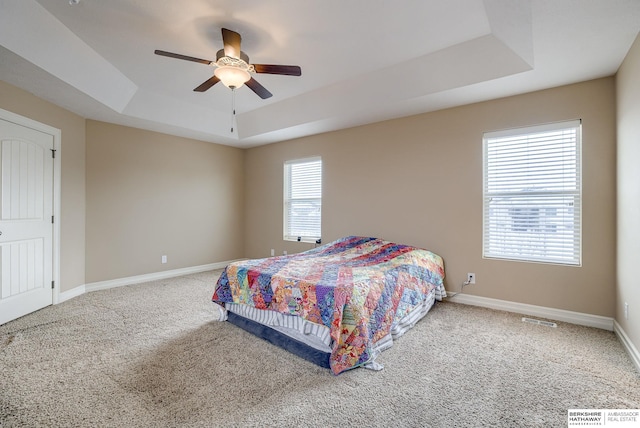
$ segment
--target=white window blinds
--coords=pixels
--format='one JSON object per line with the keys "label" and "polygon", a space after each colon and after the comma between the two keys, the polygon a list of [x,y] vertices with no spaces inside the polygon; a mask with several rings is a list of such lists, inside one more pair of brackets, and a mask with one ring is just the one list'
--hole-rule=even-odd
{"label": "white window blinds", "polygon": [[575,265],[581,265],[581,129],[580,120],[484,134],[483,213],[483,257],[494,258]]}
{"label": "white window blinds", "polygon": [[312,158],[284,162],[284,239],[305,242],[314,242],[321,237],[322,176],[322,162],[320,158]]}

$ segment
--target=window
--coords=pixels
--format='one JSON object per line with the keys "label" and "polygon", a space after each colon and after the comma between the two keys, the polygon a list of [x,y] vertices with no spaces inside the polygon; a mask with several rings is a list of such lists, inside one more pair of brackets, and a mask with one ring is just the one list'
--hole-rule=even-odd
{"label": "window", "polygon": [[492,258],[575,265],[581,265],[581,121],[572,121],[484,134],[483,209],[483,257]]}
{"label": "window", "polygon": [[322,162],[320,158],[310,158],[285,162],[284,167],[284,239],[289,240],[307,242],[313,242],[321,238]]}

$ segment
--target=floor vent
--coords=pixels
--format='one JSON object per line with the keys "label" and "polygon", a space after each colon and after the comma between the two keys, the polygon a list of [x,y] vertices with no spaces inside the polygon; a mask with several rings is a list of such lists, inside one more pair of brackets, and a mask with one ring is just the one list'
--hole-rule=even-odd
{"label": "floor vent", "polygon": [[540,325],[549,327],[553,327],[556,328],[557,324],[553,322],[546,321],[529,318],[524,317],[523,316],[522,321],[523,322]]}

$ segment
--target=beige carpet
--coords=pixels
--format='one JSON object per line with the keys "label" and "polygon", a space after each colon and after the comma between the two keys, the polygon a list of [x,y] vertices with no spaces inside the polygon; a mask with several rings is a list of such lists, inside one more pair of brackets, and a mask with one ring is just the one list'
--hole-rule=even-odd
{"label": "beige carpet", "polygon": [[225,323],[213,321],[217,315],[209,301],[218,272],[207,272],[178,278],[90,293],[0,326],[0,426],[109,427],[328,426],[476,427],[481,426],[566,426],[568,408],[640,408],[640,377],[613,332],[561,323],[555,328],[522,323],[519,315],[450,303],[437,303],[432,312],[379,358],[386,368],[380,372],[358,369],[336,376]]}

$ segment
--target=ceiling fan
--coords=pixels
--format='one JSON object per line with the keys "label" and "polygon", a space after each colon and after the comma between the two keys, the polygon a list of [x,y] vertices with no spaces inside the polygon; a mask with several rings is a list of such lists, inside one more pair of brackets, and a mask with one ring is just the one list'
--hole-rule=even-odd
{"label": "ceiling fan", "polygon": [[301,76],[301,70],[300,66],[261,64],[249,64],[249,58],[241,49],[241,34],[222,27],[222,35],[224,47],[216,53],[216,61],[207,60],[160,50],[155,50],[155,54],[168,57],[215,66],[214,75],[193,90],[197,92],[204,92],[220,81],[226,86],[233,90],[245,84],[254,92],[263,99],[269,98],[273,95],[252,77],[249,73],[260,73],[296,76]]}

